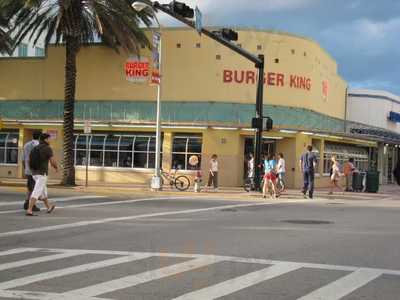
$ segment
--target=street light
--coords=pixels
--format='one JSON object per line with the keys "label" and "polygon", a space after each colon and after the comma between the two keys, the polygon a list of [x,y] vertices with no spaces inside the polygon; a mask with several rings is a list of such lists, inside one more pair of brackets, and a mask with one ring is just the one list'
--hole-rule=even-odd
{"label": "street light", "polygon": [[155,172],[151,180],[151,189],[156,190],[161,190],[160,163],[160,158],[161,136],[161,101],[160,103],[161,95],[161,63],[162,59],[161,46],[161,26],[156,15],[154,7],[150,1],[143,0],[139,0],[132,3],[132,8],[139,12],[145,9],[150,9],[158,25],[159,29],[159,36],[158,49],[157,49],[159,57],[159,74],[160,78],[158,83],[157,94],[156,122],[156,142],[155,165]]}

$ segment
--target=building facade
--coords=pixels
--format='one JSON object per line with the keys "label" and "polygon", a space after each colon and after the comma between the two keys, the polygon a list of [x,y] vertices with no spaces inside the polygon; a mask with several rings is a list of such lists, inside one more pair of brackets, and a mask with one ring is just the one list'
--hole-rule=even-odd
{"label": "building facade", "polygon": [[[164,169],[177,168],[189,174],[194,173],[187,161],[191,155],[199,156],[204,175],[208,173],[208,161],[213,153],[219,156],[221,186],[240,186],[246,173],[246,156],[254,150],[254,131],[251,127],[251,118],[255,116],[256,82],[257,74],[254,65],[215,42],[189,29],[173,28],[163,30],[162,75],[162,165]],[[288,187],[298,187],[303,183],[298,162],[307,145],[312,144],[319,159],[316,186],[327,186],[329,182],[330,156],[335,155],[343,162],[353,156],[359,169],[366,170],[371,166],[371,155],[378,146],[376,139],[350,131],[354,126],[347,119],[347,84],[338,74],[336,62],[315,41],[285,33],[238,29],[240,46],[255,54],[264,54],[266,58],[264,86],[264,115],[273,118],[274,130],[264,133],[263,154],[283,152],[286,159]],[[144,82],[132,83],[132,77],[138,75],[131,68],[132,56],[123,52],[119,54],[101,45],[91,45],[81,49],[78,56],[75,126],[75,158],[77,179],[83,179],[86,160],[90,163],[89,179],[93,181],[148,183],[153,172],[155,151],[155,116],[157,88]],[[61,47],[50,47],[45,58],[0,59],[0,115],[3,120],[3,128],[0,134],[0,177],[22,177],[20,152],[24,143],[29,140],[34,130],[48,131],[54,138],[53,142],[58,158],[62,157],[62,128],[65,50]],[[83,134],[84,121],[91,121],[92,134]],[[140,58],[151,62],[151,53],[144,50]]]}
{"label": "building facade", "polygon": [[355,89],[348,92],[348,105],[347,116],[348,120],[362,124],[366,124],[375,127],[375,129],[364,129],[359,127],[360,133],[368,136],[375,137],[378,142],[377,162],[378,164],[377,169],[381,172],[380,177],[381,183],[394,183],[393,172],[399,159],[399,152],[400,148],[398,140],[400,136],[400,97],[384,91]]}

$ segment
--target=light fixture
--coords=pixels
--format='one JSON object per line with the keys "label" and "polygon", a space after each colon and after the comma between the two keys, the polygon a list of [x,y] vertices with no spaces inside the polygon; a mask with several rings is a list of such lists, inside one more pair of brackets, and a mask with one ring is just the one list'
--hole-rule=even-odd
{"label": "light fixture", "polygon": [[329,135],[325,134],[316,134],[316,136],[321,137],[329,137]]}
{"label": "light fixture", "polygon": [[246,131],[254,132],[256,130],[253,128],[241,128],[241,130]]}
{"label": "light fixture", "polygon": [[219,130],[229,130],[233,131],[234,130],[238,130],[238,128],[232,127],[211,127],[212,129]]}
{"label": "light fixture", "polygon": [[264,139],[269,139],[280,140],[285,138],[283,137],[279,137],[267,136],[263,136]]}
{"label": "light fixture", "polygon": [[138,12],[139,12],[146,8],[153,8],[153,7],[150,1],[142,0],[138,1],[136,1],[131,4],[132,8]]}
{"label": "light fixture", "polygon": [[153,125],[143,124],[144,125],[139,124],[135,125],[131,124],[112,124],[111,127],[128,128],[154,128],[157,126]]}
{"label": "light fixture", "polygon": [[23,124],[21,125],[28,126],[59,126],[62,124],[60,123],[32,123],[34,122],[30,123],[31,122],[27,123],[24,122],[20,124]]}
{"label": "light fixture", "polygon": [[183,126],[175,125],[177,126],[172,125],[168,125],[164,126],[163,124],[162,128],[169,129],[194,129],[205,130],[209,127],[205,126]]}
{"label": "light fixture", "polygon": [[298,131],[292,130],[281,129],[280,131],[281,133],[294,134],[298,133]]}
{"label": "light fixture", "polygon": [[302,134],[307,135],[314,135],[314,133],[308,132],[301,132]]}

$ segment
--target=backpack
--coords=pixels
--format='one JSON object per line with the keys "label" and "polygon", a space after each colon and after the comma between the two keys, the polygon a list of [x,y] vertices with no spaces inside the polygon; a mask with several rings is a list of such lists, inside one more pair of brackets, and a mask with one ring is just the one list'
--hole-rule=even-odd
{"label": "backpack", "polygon": [[40,149],[39,145],[36,145],[31,151],[29,157],[29,166],[31,170],[39,170],[41,161],[40,154]]}

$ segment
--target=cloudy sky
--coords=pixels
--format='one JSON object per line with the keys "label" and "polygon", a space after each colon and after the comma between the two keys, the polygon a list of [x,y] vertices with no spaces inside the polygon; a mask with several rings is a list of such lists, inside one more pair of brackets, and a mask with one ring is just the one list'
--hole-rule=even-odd
{"label": "cloudy sky", "polygon": [[[203,14],[203,24],[212,26],[253,27],[259,29],[274,29],[312,38],[331,54],[338,62],[340,74],[349,82],[350,87],[386,90],[400,96],[400,0],[184,0],[184,2],[193,7],[198,6]],[[160,15],[162,22],[171,25],[178,25],[167,17]],[[163,0],[159,3],[169,3]]]}

